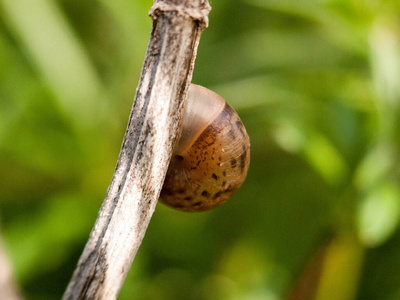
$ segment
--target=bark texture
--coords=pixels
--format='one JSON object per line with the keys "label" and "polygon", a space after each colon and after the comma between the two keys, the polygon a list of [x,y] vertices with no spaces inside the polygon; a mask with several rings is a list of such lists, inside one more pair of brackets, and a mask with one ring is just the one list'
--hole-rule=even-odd
{"label": "bark texture", "polygon": [[149,15],[153,18],[153,26],[147,51],[126,132],[113,178],[93,229],[64,295],[63,299],[113,299],[117,297],[138,250],[155,208],[169,163],[173,146],[176,141],[182,113],[183,103],[192,76],[194,61],[201,32],[207,25],[210,8],[207,0],[155,0]]}

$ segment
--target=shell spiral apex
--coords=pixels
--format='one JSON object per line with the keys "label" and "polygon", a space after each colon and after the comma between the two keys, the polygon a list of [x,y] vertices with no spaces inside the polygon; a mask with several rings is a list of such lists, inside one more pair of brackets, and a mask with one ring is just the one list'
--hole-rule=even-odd
{"label": "shell spiral apex", "polygon": [[203,87],[193,84],[189,85],[189,95],[185,103],[185,108],[179,141],[174,149],[160,197],[160,201],[167,205],[182,211],[195,212],[208,210],[218,206],[223,203],[236,192],[245,180],[250,162],[250,146],[248,134],[237,113],[226,103],[224,99],[215,93]]}

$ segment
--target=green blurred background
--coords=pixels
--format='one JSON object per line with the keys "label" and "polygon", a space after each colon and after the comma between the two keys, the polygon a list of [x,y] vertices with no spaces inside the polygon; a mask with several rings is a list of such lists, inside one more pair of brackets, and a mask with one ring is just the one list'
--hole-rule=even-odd
{"label": "green blurred background", "polygon": [[[400,2],[396,0],[220,0],[211,2],[210,27],[202,34],[193,81],[219,93],[238,111],[250,135],[252,162],[246,182],[231,200],[213,211],[202,213],[182,213],[159,204],[121,293],[119,299],[234,299],[400,299],[400,172],[399,168],[400,150]],[[0,0],[0,229],[5,248],[12,262],[16,281],[25,299],[59,299],[69,280],[96,218],[114,170],[140,73],[151,28],[151,19],[147,16],[152,0]]]}

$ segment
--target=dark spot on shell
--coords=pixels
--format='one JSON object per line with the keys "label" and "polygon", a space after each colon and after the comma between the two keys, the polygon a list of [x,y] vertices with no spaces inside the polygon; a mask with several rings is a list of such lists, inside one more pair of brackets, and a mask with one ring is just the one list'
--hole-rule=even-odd
{"label": "dark spot on shell", "polygon": [[226,177],[226,171],[223,171],[222,175],[225,177]]}
{"label": "dark spot on shell", "polygon": [[193,206],[199,206],[203,203],[200,201],[195,203],[194,202]]}
{"label": "dark spot on shell", "polygon": [[184,160],[184,157],[180,155],[175,155],[175,159],[180,161]]}
{"label": "dark spot on shell", "polygon": [[208,198],[212,195],[206,190],[203,190],[201,194],[203,196]]}
{"label": "dark spot on shell", "polygon": [[225,187],[226,186],[226,182],[225,180],[222,184],[222,187]]}
{"label": "dark spot on shell", "polygon": [[231,158],[231,167],[234,168],[237,166],[237,163],[235,158]]}
{"label": "dark spot on shell", "polygon": [[207,147],[208,147],[212,146],[215,142],[216,138],[214,137],[212,137],[212,140],[208,141],[207,140],[205,141],[207,145]]}
{"label": "dark spot on shell", "polygon": [[176,192],[179,194],[184,194],[185,193],[185,189],[180,189]]}
{"label": "dark spot on shell", "polygon": [[229,192],[234,191],[234,187],[230,185],[225,189],[224,193],[231,193]]}
{"label": "dark spot on shell", "polygon": [[222,195],[223,193],[223,191],[221,191],[217,192],[216,194],[214,194],[212,198],[215,199],[216,199]]}
{"label": "dark spot on shell", "polygon": [[185,197],[184,200],[191,200],[193,198],[189,196],[187,197]]}
{"label": "dark spot on shell", "polygon": [[196,168],[198,167],[192,167],[189,169],[194,170],[198,169]]}
{"label": "dark spot on shell", "polygon": [[246,156],[246,148],[243,144],[243,152],[240,157],[240,167],[242,172],[243,172],[245,168]]}
{"label": "dark spot on shell", "polygon": [[229,134],[230,138],[233,140],[235,140],[236,136],[234,131],[232,127],[231,128]]}
{"label": "dark spot on shell", "polygon": [[242,129],[242,125],[243,126],[241,121],[239,120],[240,121],[236,121],[236,125],[238,128],[242,135],[243,137],[245,135]]}
{"label": "dark spot on shell", "polygon": [[185,206],[180,203],[175,203],[171,205],[174,207],[181,208],[182,208]]}
{"label": "dark spot on shell", "polygon": [[222,161],[222,157],[221,156],[217,158],[219,159],[217,160]]}
{"label": "dark spot on shell", "polygon": [[214,173],[213,172],[212,177],[213,179],[217,180],[218,178],[218,176]]}
{"label": "dark spot on shell", "polygon": [[221,163],[217,163],[217,166],[221,166]]}

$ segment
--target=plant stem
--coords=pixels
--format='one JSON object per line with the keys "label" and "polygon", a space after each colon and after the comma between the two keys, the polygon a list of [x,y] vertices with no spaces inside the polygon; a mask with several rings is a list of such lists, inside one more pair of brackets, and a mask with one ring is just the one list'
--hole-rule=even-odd
{"label": "plant stem", "polygon": [[65,293],[62,299],[113,299],[117,297],[142,241],[155,208],[169,163],[173,146],[178,134],[183,104],[192,75],[197,49],[201,32],[207,26],[208,14],[210,7],[207,0],[155,0],[149,15],[153,18],[153,26],[132,110],[113,178],[93,229]]}

